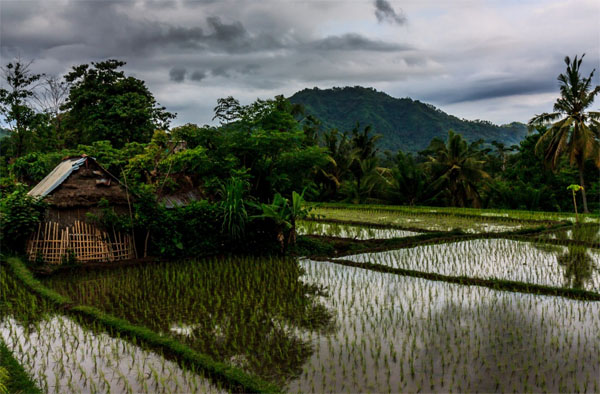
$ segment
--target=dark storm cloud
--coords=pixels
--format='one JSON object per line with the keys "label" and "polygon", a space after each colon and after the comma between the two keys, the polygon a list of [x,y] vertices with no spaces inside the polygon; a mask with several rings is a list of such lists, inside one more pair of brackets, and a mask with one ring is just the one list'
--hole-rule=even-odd
{"label": "dark storm cloud", "polygon": [[196,70],[191,74],[190,79],[193,81],[200,81],[206,78],[206,73],[202,71]]}
{"label": "dark storm cloud", "polygon": [[396,51],[401,51],[411,49],[409,46],[392,43],[376,40],[372,40],[358,34],[352,33],[351,33],[340,36],[331,36],[312,42],[309,46],[315,49],[320,50],[363,51],[381,51],[385,52]]}
{"label": "dark storm cloud", "polygon": [[390,3],[386,0],[375,0],[375,14],[379,22],[386,22],[395,23],[401,25],[406,23],[406,18],[402,12],[398,13],[394,10]]}
{"label": "dark storm cloud", "polygon": [[[596,36],[584,33],[597,26],[597,21],[590,22],[600,9],[594,0],[573,0],[579,7],[564,6],[559,0],[552,0],[553,8],[540,0],[528,2],[483,2],[479,8],[459,2],[451,6],[443,2],[407,2],[402,11],[399,0],[371,0],[367,2],[261,2],[241,0],[0,0],[0,53],[3,63],[17,55],[27,60],[34,59],[34,71],[62,75],[74,65],[114,58],[126,61],[125,73],[146,81],[160,103],[173,108],[191,108],[185,113],[179,110],[182,121],[205,121],[207,116],[196,109],[224,95],[235,95],[243,101],[283,93],[287,95],[307,86],[323,87],[353,85],[373,86],[399,97],[411,96],[437,105],[447,103],[449,107],[472,108],[472,113],[479,111],[483,101],[517,102],[521,112],[544,112],[538,108],[549,92],[557,92],[556,76],[565,69],[561,62],[565,55],[588,53],[584,63],[593,67],[592,60],[598,58],[598,41]],[[402,29],[401,38],[395,27],[406,23],[406,14],[411,15],[411,29]],[[556,32],[557,22],[568,27],[579,26]],[[485,112],[475,116],[485,119]],[[558,68],[551,62],[557,58]]]}
{"label": "dark storm cloud", "polygon": [[431,95],[430,99],[434,99],[441,103],[450,104],[473,101],[527,94],[533,94],[553,92],[557,90],[556,81],[548,75],[541,76],[528,78],[492,78],[488,80],[482,80],[465,84],[461,89],[454,88],[446,90],[439,90]]}
{"label": "dark storm cloud", "polygon": [[169,72],[169,76],[171,81],[178,82],[182,82],[185,78],[186,73],[186,69],[182,67],[173,67]]}

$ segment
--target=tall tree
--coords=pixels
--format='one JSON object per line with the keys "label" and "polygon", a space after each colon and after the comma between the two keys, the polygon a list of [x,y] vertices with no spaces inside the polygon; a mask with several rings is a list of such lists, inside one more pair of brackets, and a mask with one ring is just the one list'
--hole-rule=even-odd
{"label": "tall tree", "polygon": [[[381,135],[371,135],[371,126],[369,125],[365,126],[361,132],[360,130],[360,126],[358,122],[352,131],[351,143],[354,150],[354,157],[355,159],[350,168],[354,175],[357,183],[357,190],[361,190],[361,183],[365,174],[363,170],[366,168],[372,168],[373,166],[377,167],[377,161],[376,154],[378,150],[376,147],[376,143],[381,137]],[[369,161],[369,165],[365,165],[367,161]]]}
{"label": "tall tree", "polygon": [[600,168],[600,112],[594,111],[586,111],[592,104],[596,95],[600,92],[600,86],[592,87],[592,79],[595,68],[586,79],[581,77],[580,68],[584,55],[578,59],[576,55],[572,61],[567,55],[564,60],[567,66],[566,72],[558,76],[561,96],[557,100],[553,108],[555,112],[536,115],[529,122],[530,128],[539,125],[551,124],[539,140],[536,146],[536,151],[543,152],[545,161],[552,169],[556,168],[561,156],[566,155],[571,165],[576,165],[579,171],[580,185],[584,187],[582,192],[584,212],[589,212],[585,190],[584,169],[586,159],[593,159],[596,165]]}
{"label": "tall tree", "polygon": [[110,140],[117,148],[128,142],[149,142],[155,129],[166,129],[175,115],[166,111],[164,107],[160,107],[144,82],[133,77],[125,76],[124,72],[117,70],[127,63],[116,60],[106,61],[76,66],[65,77],[66,81],[72,84],[67,101],[62,108],[69,111],[67,119],[68,125],[76,131],[80,140],[75,142],[87,144],[100,140]]}
{"label": "tall tree", "polygon": [[329,158],[326,164],[322,166],[317,174],[317,180],[322,185],[321,198],[326,199],[333,199],[340,187],[342,182],[350,173],[350,167],[354,160],[354,150],[346,132],[341,134],[337,129],[332,129],[322,134],[323,146],[326,148]]}
{"label": "tall tree", "polygon": [[36,122],[37,115],[32,106],[31,101],[35,96],[35,88],[43,74],[36,74],[31,72],[30,68],[31,62],[25,64],[19,59],[8,64],[2,68],[4,82],[8,88],[0,87],[0,111],[6,123],[11,131],[16,157],[21,156],[24,152],[24,147],[32,125]]}
{"label": "tall tree", "polygon": [[415,205],[424,195],[428,181],[426,176],[421,167],[416,164],[411,154],[406,154],[400,151],[396,155],[389,179],[389,193],[393,202],[396,203]]}
{"label": "tall tree", "polygon": [[492,141],[491,144],[496,148],[496,152],[501,163],[501,169],[503,172],[506,170],[506,166],[508,154],[510,152],[512,152],[518,149],[518,146],[514,145],[508,147],[502,142],[496,141]]}
{"label": "tall tree", "polygon": [[491,177],[483,169],[484,160],[480,160],[482,154],[479,149],[480,141],[469,144],[459,135],[450,130],[448,134],[448,139],[446,143],[439,139],[433,139],[427,150],[434,153],[429,156],[426,165],[434,179],[431,188],[447,195],[453,206],[463,207],[471,203],[473,207],[481,207],[481,200],[477,185],[482,181]]}

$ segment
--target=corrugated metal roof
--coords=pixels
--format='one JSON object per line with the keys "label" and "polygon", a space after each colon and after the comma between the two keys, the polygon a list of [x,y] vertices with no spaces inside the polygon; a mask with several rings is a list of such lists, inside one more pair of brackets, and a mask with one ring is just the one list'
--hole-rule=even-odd
{"label": "corrugated metal roof", "polygon": [[163,196],[160,200],[164,204],[166,208],[172,208],[184,206],[188,205],[191,202],[200,200],[203,197],[197,192],[192,190],[184,193],[179,193],[179,194]]}
{"label": "corrugated metal roof", "polygon": [[28,195],[41,197],[49,194],[67,179],[72,172],[78,170],[82,164],[86,161],[88,157],[80,157],[76,158],[70,158],[64,160],[58,165],[41,181],[32,189],[28,193]]}

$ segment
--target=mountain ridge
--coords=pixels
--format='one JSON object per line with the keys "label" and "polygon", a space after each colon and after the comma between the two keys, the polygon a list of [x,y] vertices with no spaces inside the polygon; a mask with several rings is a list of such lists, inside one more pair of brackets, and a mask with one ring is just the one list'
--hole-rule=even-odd
{"label": "mountain ridge", "polygon": [[303,105],[307,113],[319,119],[325,129],[336,128],[341,131],[351,131],[358,121],[362,127],[371,124],[373,132],[382,135],[378,146],[393,151],[401,150],[413,153],[425,149],[434,137],[445,139],[449,129],[461,134],[469,141],[481,139],[489,143],[493,141],[501,142],[508,146],[519,143],[527,134],[527,127],[524,123],[514,122],[503,125],[496,125],[489,121],[460,119],[441,110],[430,104],[408,98],[396,98],[373,88],[356,86],[352,87],[335,87],[330,89],[306,88],[289,97],[290,102]]}

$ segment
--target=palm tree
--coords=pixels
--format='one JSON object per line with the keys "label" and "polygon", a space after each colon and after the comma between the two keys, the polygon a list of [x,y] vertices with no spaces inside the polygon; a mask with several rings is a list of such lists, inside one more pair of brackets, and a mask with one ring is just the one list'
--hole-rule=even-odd
{"label": "palm tree", "polygon": [[388,180],[389,186],[389,193],[391,198],[394,203],[413,205],[422,198],[427,187],[428,181],[421,167],[416,164],[412,155],[398,151],[395,161],[395,165],[392,169]]}
{"label": "palm tree", "polygon": [[375,147],[377,142],[382,136],[378,134],[374,135],[370,135],[371,130],[371,126],[367,125],[361,133],[358,121],[352,132],[351,144],[353,148],[355,159],[350,168],[354,175],[357,183],[357,190],[361,190],[363,177],[366,175],[363,170],[366,163],[368,163],[367,167],[372,167],[377,164],[376,154],[379,150]]}
{"label": "palm tree", "polygon": [[483,170],[484,160],[482,160],[482,153],[479,149],[480,141],[469,144],[464,140],[460,134],[455,134],[451,129],[448,134],[447,144],[438,138],[432,140],[427,150],[434,153],[429,156],[426,166],[435,180],[431,185],[432,190],[442,190],[441,193],[449,194],[453,206],[465,207],[469,202],[475,207],[481,207],[481,200],[477,188],[479,183],[484,180],[490,178],[489,174]]}
{"label": "palm tree", "polygon": [[319,170],[318,177],[323,187],[323,197],[328,198],[332,198],[338,190],[343,180],[350,172],[350,168],[355,158],[355,156],[352,145],[348,137],[347,133],[340,134],[337,129],[333,129],[328,132],[323,133],[323,140],[324,146],[327,150],[329,155],[328,163]]}
{"label": "palm tree", "polygon": [[509,147],[508,147],[502,142],[496,141],[492,141],[491,143],[496,149],[496,151],[501,162],[501,170],[504,172],[506,169],[506,165],[508,156],[507,154],[514,151],[518,149],[518,145],[513,145]]}
{"label": "palm tree", "polygon": [[[564,58],[567,66],[566,73],[558,75],[561,96],[554,105],[552,113],[543,113],[532,118],[529,122],[530,128],[540,125],[551,124],[541,137],[536,145],[536,153],[543,151],[545,162],[554,170],[560,158],[563,154],[567,155],[571,165],[577,165],[579,171],[580,185],[584,187],[584,166],[587,159],[591,158],[600,169],[600,112],[585,110],[592,105],[595,96],[600,92],[600,86],[592,87],[592,79],[595,69],[590,74],[588,78],[582,78],[580,74],[580,66],[585,55],[578,59],[576,55],[572,61],[568,56]],[[585,214],[589,212],[586,199],[585,188],[582,193]]]}

